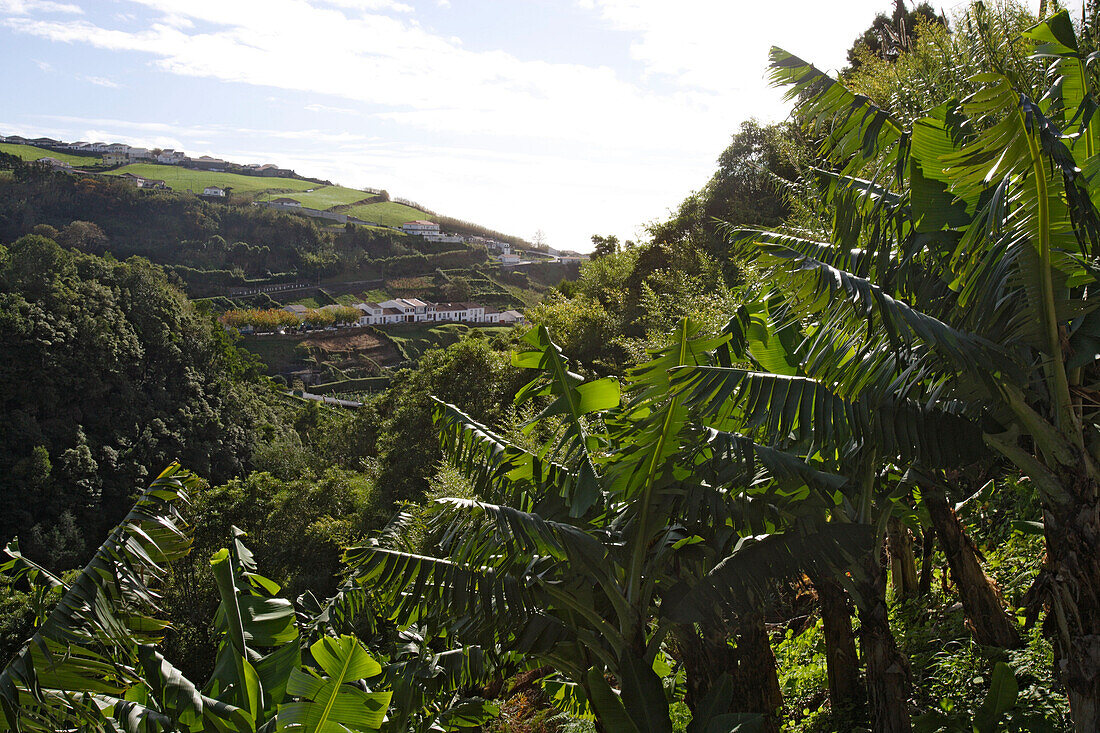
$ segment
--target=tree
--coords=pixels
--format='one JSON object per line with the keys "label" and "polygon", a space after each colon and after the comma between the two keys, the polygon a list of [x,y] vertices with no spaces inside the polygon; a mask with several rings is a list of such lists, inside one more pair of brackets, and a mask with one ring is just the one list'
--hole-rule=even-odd
{"label": "tree", "polygon": [[870,27],[859,36],[847,53],[848,70],[858,70],[868,55],[892,60],[908,49],[916,35],[921,21],[946,25],[946,20],[936,13],[933,7],[927,2],[922,2],[907,10],[904,0],[895,0],[893,14],[878,13]]}
{"label": "tree", "polygon": [[57,241],[64,247],[94,254],[102,254],[107,244],[108,239],[99,226],[91,222],[83,221],[73,221],[61,231]]}
{"label": "tree", "polygon": [[593,246],[593,250],[590,256],[594,259],[614,254],[620,251],[620,245],[618,237],[614,235],[605,236],[599,235],[592,235],[591,239]]}

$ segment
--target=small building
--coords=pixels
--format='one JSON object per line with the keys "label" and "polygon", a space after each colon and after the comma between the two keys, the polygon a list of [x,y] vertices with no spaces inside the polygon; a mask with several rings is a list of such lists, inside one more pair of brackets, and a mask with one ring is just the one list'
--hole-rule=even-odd
{"label": "small building", "polygon": [[71,170],[72,166],[67,162],[51,157],[47,156],[36,161],[37,163],[47,165],[55,170]]}
{"label": "small building", "polygon": [[186,156],[183,151],[178,151],[171,149],[163,150],[155,156],[158,163],[172,165],[178,165],[183,162]]}
{"label": "small building", "polygon": [[289,312],[296,316],[299,320],[303,320],[309,309],[302,305],[296,304],[283,306],[282,310]]}
{"label": "small building", "polygon": [[226,165],[224,160],[215,158],[208,156],[202,156],[199,158],[192,158],[188,161],[192,167],[202,170],[219,171],[223,171]]}
{"label": "small building", "polygon": [[430,242],[441,243],[462,243],[466,241],[465,238],[460,235],[454,234],[424,234],[424,239]]}
{"label": "small building", "polygon": [[499,258],[502,265],[509,266],[519,264],[520,260],[520,256],[517,254],[501,254]]}
{"label": "small building", "polygon": [[415,235],[436,235],[440,234],[440,226],[436,223],[424,220],[417,220],[404,223],[401,228],[406,234]]}
{"label": "small building", "polygon": [[156,190],[172,190],[167,186],[166,181],[158,179],[149,179],[139,178],[137,182],[138,188]]}
{"label": "small building", "polygon": [[127,154],[130,160],[153,160],[154,156],[150,150],[146,148],[130,148]]}
{"label": "small building", "polygon": [[118,143],[105,146],[104,152],[120,154],[127,157],[131,148],[129,145]]}
{"label": "small building", "polygon": [[205,187],[202,195],[205,196],[223,198],[227,196],[225,189],[215,185]]}
{"label": "small building", "polygon": [[105,152],[102,156],[102,164],[109,166],[122,165],[129,162],[129,158],[125,153],[113,152]]}
{"label": "small building", "polygon": [[527,321],[521,312],[514,310],[509,310],[500,314],[498,322],[504,324],[511,324],[524,323]]}
{"label": "small building", "polygon": [[359,322],[360,325],[374,325],[381,322],[384,309],[379,303],[368,301],[357,303],[354,307],[362,312]]}
{"label": "small building", "polygon": [[270,203],[283,206],[296,207],[300,207],[302,206],[301,202],[291,198],[285,197],[280,197],[271,200]]}

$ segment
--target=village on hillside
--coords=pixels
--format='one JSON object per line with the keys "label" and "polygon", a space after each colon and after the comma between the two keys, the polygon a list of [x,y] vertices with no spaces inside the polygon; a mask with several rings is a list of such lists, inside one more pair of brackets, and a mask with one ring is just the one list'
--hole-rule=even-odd
{"label": "village on hillside", "polygon": [[526,322],[524,315],[518,310],[499,311],[492,307],[472,302],[432,302],[414,298],[396,298],[380,302],[366,301],[351,306],[329,305],[314,309],[298,304],[290,304],[278,309],[293,316],[270,320],[266,311],[234,311],[229,319],[225,319],[227,327],[233,324],[242,334],[254,333],[267,327],[271,330],[282,330],[290,326],[310,327],[320,325],[330,328],[354,326],[371,326],[410,323],[451,323],[512,325]]}
{"label": "village on hillside", "polygon": [[[17,135],[0,136],[0,144],[27,146],[53,152],[63,157],[42,156],[32,161],[60,172],[84,175],[108,175],[131,184],[140,189],[154,191],[173,191],[168,181],[148,175],[148,170],[160,165],[215,174],[230,174],[283,179],[301,185],[304,190],[278,195],[274,198],[252,200],[251,205],[304,216],[339,225],[352,224],[390,230],[444,244],[472,244],[484,246],[494,261],[504,268],[520,267],[547,260],[564,264],[577,264],[588,259],[587,255],[549,248],[542,254],[515,250],[511,244],[493,238],[442,231],[438,223],[422,219],[402,223],[378,221],[375,217],[340,206],[327,209],[312,208],[294,196],[306,197],[318,190],[327,188],[329,184],[300,176],[295,171],[272,164],[240,164],[209,156],[192,157],[179,150],[138,147],[120,143],[90,142],[66,142],[47,137],[29,138]],[[232,187],[219,180],[202,181],[200,175],[194,189],[194,195],[207,201],[229,203]],[[380,188],[355,189],[366,197],[390,199]],[[422,208],[414,202],[395,197],[394,202],[416,209]],[[317,188],[306,188],[312,182],[317,182]],[[137,174],[126,167],[138,167]]]}

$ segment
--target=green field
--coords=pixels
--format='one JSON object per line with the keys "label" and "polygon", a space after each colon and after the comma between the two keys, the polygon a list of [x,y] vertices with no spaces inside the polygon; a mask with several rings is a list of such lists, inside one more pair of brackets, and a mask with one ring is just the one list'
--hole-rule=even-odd
{"label": "green field", "polygon": [[295,179],[252,176],[196,170],[176,166],[141,163],[128,165],[110,172],[109,175],[119,175],[129,173],[145,178],[164,180],[166,184],[177,191],[190,190],[200,193],[204,187],[212,185],[223,187],[229,186],[237,193],[246,193],[283,190],[302,191],[317,187],[316,183]]}
{"label": "green field", "polygon": [[335,206],[351,204],[374,196],[363,191],[335,186],[325,186],[309,193],[275,194],[264,194],[257,200],[270,200],[276,198],[290,198],[300,202],[303,206],[322,210],[326,210]]}
{"label": "green field", "polygon": [[32,161],[47,157],[52,157],[78,167],[98,166],[101,162],[99,157],[78,156],[62,152],[57,152],[33,146],[16,144],[0,143],[0,152],[7,153],[18,157],[25,161]]}
{"label": "green field", "polygon": [[351,207],[340,212],[355,217],[389,226],[399,226],[409,221],[418,220],[435,220],[431,216],[417,209],[393,202],[381,202],[379,203],[369,204]]}

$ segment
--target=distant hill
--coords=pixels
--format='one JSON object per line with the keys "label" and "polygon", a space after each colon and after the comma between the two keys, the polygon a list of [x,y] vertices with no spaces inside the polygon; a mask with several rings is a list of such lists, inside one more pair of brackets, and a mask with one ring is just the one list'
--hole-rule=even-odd
{"label": "distant hill", "polygon": [[[496,288],[490,301],[510,308],[523,304],[527,287],[540,288],[576,274],[576,268],[544,262],[520,272],[501,267],[480,241],[452,238],[442,242],[404,234],[397,226],[413,219],[435,219],[447,230],[479,235],[486,230],[384,198],[381,194],[289,178],[253,176],[144,163],[88,174],[24,162],[41,156],[28,146],[17,146],[19,155],[0,150],[0,245],[40,228],[65,246],[122,258],[137,254],[165,267],[183,283],[191,297],[235,297],[307,285],[341,293],[385,287],[399,280],[418,283],[412,290],[430,292],[449,281],[440,272],[452,272],[462,283],[484,283],[489,272],[499,286],[485,286],[485,295]],[[302,216],[289,206],[272,208],[265,204],[279,198],[292,199],[322,212],[341,214],[382,225],[368,226],[326,218]],[[126,174],[167,182],[172,191],[139,188]],[[230,187],[228,198],[205,198],[195,194],[207,186]],[[72,222],[89,222],[96,227],[76,226]],[[511,293],[499,288],[518,287]]]}
{"label": "distant hill", "polygon": [[437,222],[447,231],[467,236],[480,236],[506,242],[515,247],[531,247],[526,240],[459,219],[441,215],[402,199],[388,200],[389,196],[378,190],[362,190],[333,185],[327,182],[304,177],[281,168],[279,176],[258,175],[258,171],[249,171],[243,166],[223,161],[228,170],[205,170],[188,166],[194,163],[172,165],[148,162],[132,163],[116,167],[105,166],[99,155],[79,154],[22,144],[0,143],[0,151],[29,162],[51,157],[82,171],[116,177],[129,175],[162,182],[175,191],[200,195],[207,186],[230,188],[234,203],[269,202],[281,198],[292,199],[311,209],[341,214],[388,227],[398,227],[405,222],[418,219]]}

